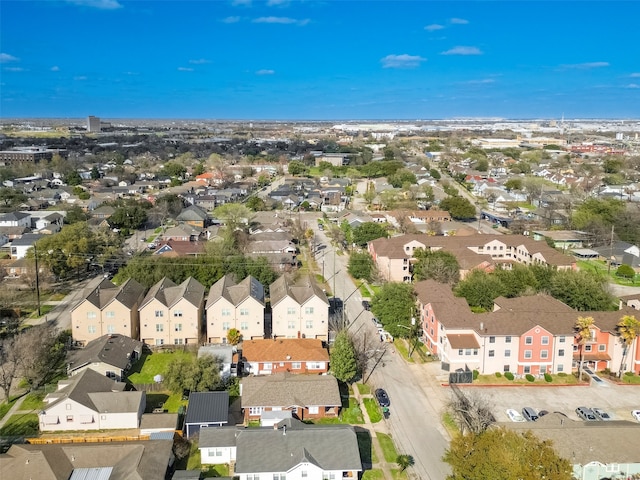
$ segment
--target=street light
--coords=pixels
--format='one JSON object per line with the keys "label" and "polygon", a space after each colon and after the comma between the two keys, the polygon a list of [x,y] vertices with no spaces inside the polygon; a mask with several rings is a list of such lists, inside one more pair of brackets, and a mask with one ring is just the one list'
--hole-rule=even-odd
{"label": "street light", "polygon": [[414,316],[411,319],[411,327],[407,326],[408,325],[397,324],[397,327],[405,328],[410,330],[410,349],[408,353],[408,357],[411,357],[413,352],[414,352],[417,345],[419,327]]}

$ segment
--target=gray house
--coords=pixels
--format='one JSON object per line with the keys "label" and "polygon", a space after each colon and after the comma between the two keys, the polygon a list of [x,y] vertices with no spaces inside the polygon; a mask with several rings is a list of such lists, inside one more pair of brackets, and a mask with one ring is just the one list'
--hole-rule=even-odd
{"label": "gray house", "polygon": [[210,427],[220,427],[228,423],[229,411],[229,395],[227,391],[217,391],[213,392],[190,392],[189,399],[184,425],[185,434],[186,438],[191,438],[195,435],[199,434],[201,430]]}
{"label": "gray house", "polygon": [[143,346],[142,342],[123,335],[108,334],[88,343],[83,349],[73,350],[68,355],[67,372],[69,376],[76,375],[86,369],[91,369],[97,372],[117,381],[122,381],[125,374],[141,355]]}

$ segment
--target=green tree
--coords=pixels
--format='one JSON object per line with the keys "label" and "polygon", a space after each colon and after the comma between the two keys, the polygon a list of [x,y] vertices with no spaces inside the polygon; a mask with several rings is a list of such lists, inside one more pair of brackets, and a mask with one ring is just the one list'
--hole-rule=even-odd
{"label": "green tree", "polygon": [[562,270],[554,273],[551,282],[549,293],[558,300],[579,311],[605,311],[614,309],[615,298],[606,289],[607,279],[593,272],[585,271]]}
{"label": "green tree", "polygon": [[289,162],[288,166],[288,170],[289,174],[294,176],[306,174],[308,170],[306,166],[302,162],[294,160],[293,160]]}
{"label": "green tree", "polygon": [[406,338],[410,336],[412,331],[411,319],[415,311],[415,299],[412,285],[407,283],[395,283],[391,282],[384,285],[379,292],[373,299],[371,303],[371,310],[382,323],[385,330],[395,337],[399,337]]}
{"label": "green tree", "polygon": [[[247,208],[248,208],[255,212],[268,210],[265,201],[261,198],[257,196],[251,196],[251,197],[247,199],[246,204]],[[308,201],[307,204],[308,206]]]}
{"label": "green tree", "polygon": [[366,252],[353,252],[350,256],[348,266],[349,273],[355,278],[370,281],[372,280],[374,269],[374,263],[372,257]]}
{"label": "green tree", "polygon": [[580,357],[578,373],[579,373],[578,377],[579,381],[582,381],[582,375],[584,362],[585,348],[586,344],[590,342],[592,337],[592,328],[595,323],[594,318],[589,316],[585,317],[578,317],[574,326],[574,330],[578,337],[578,342],[580,353]]}
{"label": "green tree", "polygon": [[403,472],[409,467],[414,466],[415,462],[414,458],[410,455],[406,454],[401,454],[396,457],[396,464],[400,467],[401,471],[402,472]]}
{"label": "green tree", "polygon": [[625,278],[629,279],[633,279],[635,276],[635,271],[631,266],[622,264],[624,265],[619,266],[616,272],[616,275]]}
{"label": "green tree", "polygon": [[503,295],[503,288],[502,284],[498,278],[481,270],[474,270],[466,276],[466,278],[458,283],[454,291],[456,296],[465,298],[470,306],[479,307],[488,311],[492,310],[495,298]]}
{"label": "green tree", "polygon": [[441,175],[439,171],[437,169],[433,168],[429,171],[430,176],[436,180],[440,180],[441,179]]}
{"label": "green tree", "polygon": [[380,238],[387,238],[388,236],[387,225],[375,222],[366,222],[353,229],[353,242],[362,247],[366,246],[368,242]]}
{"label": "green tree", "polygon": [[408,183],[412,185],[417,183],[417,178],[413,173],[408,170],[404,169],[400,169],[394,174],[389,176],[388,179],[389,184],[396,188],[399,188],[403,186],[403,184]]}
{"label": "green tree", "polygon": [[185,390],[200,392],[211,391],[221,387],[222,381],[220,375],[220,360],[210,355],[205,355],[197,358],[193,358],[177,357],[169,362],[164,373],[164,382],[171,391],[175,393],[180,393]]}
{"label": "green tree", "polygon": [[416,280],[421,280],[432,279],[442,283],[451,284],[455,284],[459,281],[460,277],[459,273],[460,267],[454,254],[442,251],[429,251],[422,249],[418,249],[415,253],[416,262],[414,265],[414,276]]}
{"label": "green tree", "polygon": [[216,218],[221,220],[229,232],[232,232],[236,230],[245,230],[248,226],[255,215],[246,205],[238,203],[227,203],[218,207],[214,211],[214,215]]}
{"label": "green tree", "polygon": [[619,370],[618,375],[620,378],[626,370],[627,366],[626,363],[629,350],[640,333],[640,321],[637,320],[634,315],[624,315],[616,327],[620,340],[623,345],[623,353]]}
{"label": "green tree", "polygon": [[340,381],[350,383],[357,377],[358,371],[357,366],[356,353],[354,345],[346,330],[341,330],[336,336],[334,344],[331,348],[330,359],[331,371],[334,377]]}
{"label": "green tree", "polygon": [[186,172],[186,168],[184,165],[177,162],[168,162],[163,165],[162,172],[170,177],[182,178]]}
{"label": "green tree", "polygon": [[70,172],[65,176],[65,183],[70,186],[74,186],[82,184],[82,179],[79,174],[76,170],[74,170]]}
{"label": "green tree", "polygon": [[441,201],[440,208],[447,211],[451,214],[451,217],[457,220],[467,220],[474,219],[476,214],[475,207],[466,198],[449,196]]}
{"label": "green tree", "polygon": [[147,209],[138,204],[132,204],[130,203],[117,207],[114,212],[109,218],[108,221],[109,225],[114,228],[134,230],[139,228],[147,222]]}
{"label": "green tree", "polygon": [[524,265],[516,264],[509,270],[500,268],[496,270],[495,274],[502,286],[502,293],[505,297],[512,298],[524,295],[536,293],[539,289],[536,277],[532,269]]}
{"label": "green tree", "polygon": [[366,201],[368,205],[371,205],[372,201],[374,200],[376,195],[375,184],[373,181],[368,181],[367,184],[365,193],[363,195],[364,200]]}
{"label": "green tree", "polygon": [[487,157],[479,159],[475,162],[475,169],[481,172],[486,172],[489,168],[489,163]]}
{"label": "green tree", "polygon": [[504,186],[507,191],[517,190],[516,191],[522,190],[523,186],[523,184],[522,179],[518,178],[511,178],[505,182]]}
{"label": "green tree", "polygon": [[195,176],[202,175],[205,171],[205,164],[202,162],[200,162],[196,164],[193,169],[193,175]]}
{"label": "green tree", "polygon": [[453,439],[443,458],[451,467],[452,473],[447,476],[447,480],[503,480],[508,479],[531,480],[572,480],[572,468],[569,461],[558,456],[549,441],[541,441],[529,431],[523,433],[503,428],[491,428],[479,434],[456,435]]}
{"label": "green tree", "polygon": [[237,329],[235,328],[231,328],[227,333],[227,339],[230,345],[237,345],[242,340],[242,336],[241,332]]}
{"label": "green tree", "polygon": [[0,187],[0,206],[3,211],[8,211],[16,208],[20,203],[25,202],[28,198],[25,194],[13,188],[7,187]]}

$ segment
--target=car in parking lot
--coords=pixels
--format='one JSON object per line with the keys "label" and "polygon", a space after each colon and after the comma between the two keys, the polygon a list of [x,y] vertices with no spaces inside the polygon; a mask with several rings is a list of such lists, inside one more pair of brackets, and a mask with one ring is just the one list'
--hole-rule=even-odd
{"label": "car in parking lot", "polygon": [[608,421],[612,420],[612,418],[607,412],[602,409],[598,408],[593,408],[590,410],[592,410],[596,417],[600,420],[604,421]]}
{"label": "car in parking lot", "polygon": [[522,416],[528,421],[534,421],[538,420],[539,417],[537,413],[533,408],[529,407],[524,407],[522,410]]}
{"label": "car in parking lot", "polygon": [[526,422],[526,419],[518,412],[514,409],[507,409],[506,412],[507,415],[512,422],[518,422],[518,423],[522,422]]}
{"label": "car in parking lot", "polygon": [[578,407],[575,411],[578,416],[579,417],[583,420],[588,421],[596,421],[599,419],[598,418],[593,411],[593,410],[587,407]]}
{"label": "car in parking lot", "polygon": [[387,393],[384,389],[380,388],[379,388],[375,390],[375,396],[378,403],[381,407],[389,407],[390,405],[390,400]]}
{"label": "car in parking lot", "polygon": [[381,322],[375,317],[372,317],[372,320],[376,328],[380,329],[384,327],[383,326]]}
{"label": "car in parking lot", "polygon": [[632,410],[631,413],[632,417],[637,421],[640,422],[640,410]]}

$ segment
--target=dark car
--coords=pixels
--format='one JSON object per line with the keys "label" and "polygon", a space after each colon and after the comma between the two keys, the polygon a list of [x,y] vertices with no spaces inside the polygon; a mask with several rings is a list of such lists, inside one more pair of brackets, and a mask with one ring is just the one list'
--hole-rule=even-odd
{"label": "dark car", "polygon": [[598,421],[599,419],[591,409],[586,407],[578,407],[575,411],[578,416],[583,420],[588,421]]}
{"label": "dark car", "polygon": [[378,402],[381,407],[389,407],[390,405],[390,400],[387,393],[384,389],[379,388],[375,390],[375,396]]}
{"label": "dark car", "polygon": [[539,417],[537,413],[533,408],[529,407],[524,407],[522,410],[522,416],[528,421],[536,421]]}
{"label": "dark car", "polygon": [[364,300],[362,301],[362,305],[364,309],[364,310],[369,311],[370,309],[370,302],[366,300]]}

